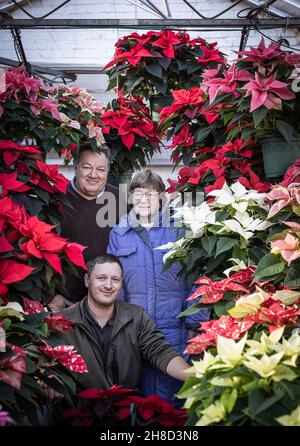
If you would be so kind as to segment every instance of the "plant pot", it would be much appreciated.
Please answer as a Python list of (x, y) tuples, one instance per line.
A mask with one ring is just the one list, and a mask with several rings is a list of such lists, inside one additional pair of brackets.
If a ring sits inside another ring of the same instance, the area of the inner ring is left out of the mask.
[(119, 187), (120, 184), (127, 184), (128, 187), (130, 183), (134, 172), (133, 170), (129, 170), (129, 171), (123, 173), (117, 176), (112, 174), (113, 173), (109, 173), (108, 178), (108, 183), (116, 187)]
[(274, 137), (265, 137), (260, 139), (262, 147), (263, 158), (264, 166), (266, 177), (271, 178), (282, 176), (284, 175), (287, 169), (296, 159), (300, 158), (300, 140), (294, 140), (288, 143), (284, 140), (279, 139)]
[(160, 109), (170, 106), (174, 99), (173, 96), (155, 95), (154, 95), (149, 98), (150, 103), (151, 112), (152, 120), (153, 122), (158, 123), (160, 119)]

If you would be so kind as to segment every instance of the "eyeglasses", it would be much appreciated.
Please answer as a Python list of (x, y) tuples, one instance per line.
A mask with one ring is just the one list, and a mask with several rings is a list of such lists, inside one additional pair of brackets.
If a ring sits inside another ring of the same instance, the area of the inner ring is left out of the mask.
[(145, 197), (149, 202), (155, 200), (158, 196), (159, 192), (155, 191), (150, 192), (134, 191), (132, 194), (133, 199), (137, 200), (138, 201), (142, 200), (143, 197)]

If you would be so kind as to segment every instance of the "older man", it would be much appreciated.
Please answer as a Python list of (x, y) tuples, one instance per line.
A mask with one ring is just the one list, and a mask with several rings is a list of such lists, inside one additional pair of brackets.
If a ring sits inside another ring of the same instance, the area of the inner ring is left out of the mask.
[(73, 345), (86, 361), (89, 373), (80, 375), (78, 382), (81, 388), (108, 388), (115, 384), (121, 385), (127, 388), (137, 388), (142, 372), (142, 360), (148, 361), (155, 367), (172, 377), (184, 381), (188, 375), (184, 372), (189, 366), (184, 360), (170, 345), (156, 326), (153, 320), (149, 318), (141, 307), (116, 299), (122, 287), (122, 266), (118, 258), (110, 254), (97, 257), (88, 263), (88, 272), (85, 276), (85, 284), (88, 289), (88, 293), (84, 300), (61, 312), (66, 318), (74, 323), (74, 330), (65, 334), (67, 342)]
[[(106, 253), (111, 228), (117, 224), (119, 219), (119, 192), (117, 188), (107, 183), (110, 164), (110, 149), (105, 145), (95, 151), (87, 144), (80, 146), (79, 154), (75, 160), (75, 176), (67, 188), (67, 197), (72, 207), (65, 206), (61, 224), (61, 235), (68, 238), (72, 242), (77, 242), (85, 246), (84, 257), (86, 261), (99, 255)], [(83, 280), (84, 272), (81, 268), (77, 268), (78, 276), (71, 274), (66, 275), (66, 287), (67, 291), (66, 295), (56, 295), (49, 304), (50, 308), (54, 311), (58, 311), (69, 306), (73, 303), (82, 299), (86, 293)]]

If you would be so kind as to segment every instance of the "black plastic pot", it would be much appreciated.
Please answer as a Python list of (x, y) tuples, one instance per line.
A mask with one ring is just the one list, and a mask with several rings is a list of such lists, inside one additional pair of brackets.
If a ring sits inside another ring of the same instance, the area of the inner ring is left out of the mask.
[(300, 140), (296, 140), (288, 143), (284, 140), (281, 140), (275, 137), (265, 137), (260, 139), (261, 144), (262, 148), (264, 167), (266, 177), (271, 178), (282, 176), (284, 175), (287, 169), (296, 159), (300, 158)]

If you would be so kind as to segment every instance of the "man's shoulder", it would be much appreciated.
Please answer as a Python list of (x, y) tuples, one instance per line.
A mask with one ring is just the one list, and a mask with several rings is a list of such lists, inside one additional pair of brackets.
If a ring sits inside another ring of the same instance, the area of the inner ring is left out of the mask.
[(78, 322), (78, 320), (80, 313), (81, 301), (71, 305), (71, 306), (60, 311), (60, 314), (66, 318), (67, 319), (73, 322)]

